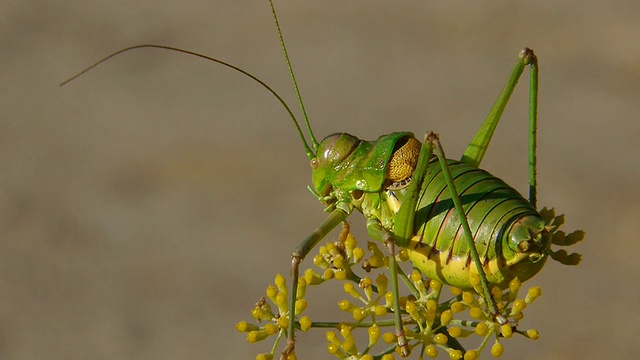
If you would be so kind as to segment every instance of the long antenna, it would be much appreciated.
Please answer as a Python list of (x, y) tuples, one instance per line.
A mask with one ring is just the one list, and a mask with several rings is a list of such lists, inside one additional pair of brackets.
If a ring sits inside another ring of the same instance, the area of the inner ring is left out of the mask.
[(292, 81), (304, 119), (306, 127), (310, 137), (313, 147), (314, 151), (318, 148), (319, 144), (316, 139), (311, 128), (309, 121), (302, 99), (297, 83), (292, 67), (285, 44), (282, 33), (279, 23), (274, 5), (272, 0), (269, 0), (275, 22), (281, 45)]
[[(283, 106), (291, 118), (303, 143), (306, 152), (309, 159), (315, 158), (314, 150), (311, 149), (308, 144), (297, 120), (290, 108), (278, 93), (256, 76), (236, 66), (215, 58), (191, 51), (164, 45), (147, 44), (143, 44), (125, 48), (115, 52), (99, 60), (61, 83), (59, 86), (63, 86), (74, 80), (108, 60), (123, 53), (133, 50), (144, 48), (154, 48), (173, 51), (198, 57), (223, 65), (248, 77), (258, 83), (272, 94)], [(318, 146), (314, 143), (314, 149)], [(307, 127), (309, 126), (307, 121)]]

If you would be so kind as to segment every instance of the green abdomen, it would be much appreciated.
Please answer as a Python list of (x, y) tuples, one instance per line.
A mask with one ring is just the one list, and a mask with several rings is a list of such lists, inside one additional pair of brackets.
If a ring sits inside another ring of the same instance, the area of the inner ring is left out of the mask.
[[(515, 190), (499, 179), (485, 171), (460, 162), (449, 160), (453, 178), (469, 223), (476, 247), (490, 282), (494, 284), (502, 285), (516, 274), (520, 277), (529, 277), (534, 275), (543, 264), (524, 264), (524, 273), (520, 274), (513, 270), (509, 264), (516, 256), (503, 240), (511, 225), (516, 221), (526, 216), (539, 216), (536, 210)], [(447, 284), (469, 289), (469, 271), (477, 272), (471, 260), (469, 248), (439, 165), (437, 161), (429, 165), (421, 192), (415, 220), (416, 235), (409, 246), (411, 260), (427, 277), (439, 279)]]

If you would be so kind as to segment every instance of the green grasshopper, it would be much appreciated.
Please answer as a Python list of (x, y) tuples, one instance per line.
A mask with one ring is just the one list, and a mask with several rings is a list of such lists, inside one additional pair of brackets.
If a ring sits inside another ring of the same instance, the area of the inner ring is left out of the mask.
[[(399, 304), (397, 247), (406, 249), (413, 266), (428, 278), (463, 289), (475, 289), (485, 299), (496, 323), (503, 325), (508, 321), (500, 312), (491, 293), (491, 287), (506, 288), (514, 278), (525, 281), (539, 272), (549, 256), (565, 264), (577, 264), (580, 257), (576, 254), (566, 257), (550, 249), (551, 244), (570, 245), (582, 239), (582, 232), (560, 239), (553, 237), (545, 220), (536, 208), (536, 148), (538, 69), (537, 59), (532, 50), (527, 48), (521, 51), (501, 93), (460, 160), (447, 159), (437, 135), (432, 132), (426, 134), (422, 143), (410, 132), (400, 132), (384, 135), (373, 141), (365, 141), (346, 133), (331, 134), (318, 143), (311, 129), (290, 62), (274, 6), (270, 0), (276, 27), (310, 140), (309, 144), (295, 116), (283, 99), (271, 88), (257, 77), (229, 63), (193, 52), (160, 45), (138, 45), (113, 53), (66, 81), (63, 85), (110, 58), (128, 50), (148, 47), (161, 48), (193, 55), (224, 65), (249, 77), (271, 92), (284, 107), (293, 121), (310, 161), (313, 187), (311, 191), (330, 215), (292, 252), (291, 277), (288, 314), (279, 314), (289, 317), (286, 333), (289, 340), (281, 358), (294, 353), (296, 322), (294, 316), (301, 262), (326, 235), (350, 216), (356, 210), (364, 215), (369, 236), (385, 245), (389, 252), (389, 270), (394, 305)], [(479, 167), (504, 109), (524, 70), (529, 65), (529, 199), (525, 199), (516, 190)], [(401, 356), (408, 356), (411, 350), (403, 329), (401, 309), (396, 305), (394, 312), (398, 348)]]

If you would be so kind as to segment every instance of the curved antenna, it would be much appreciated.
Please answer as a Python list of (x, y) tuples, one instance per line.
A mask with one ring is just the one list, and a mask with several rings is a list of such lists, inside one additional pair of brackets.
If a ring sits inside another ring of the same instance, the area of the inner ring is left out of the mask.
[[(115, 52), (99, 60), (61, 83), (59, 86), (63, 86), (83, 75), (94, 68), (108, 60), (116, 56), (129, 51), (144, 48), (154, 48), (173, 51), (198, 57), (223, 65), (244, 75), (255, 81), (271, 93), (282, 105), (290, 116), (302, 141), (309, 159), (315, 157), (314, 151), (309, 146), (307, 142), (296, 118), (289, 107), (279, 94), (268, 85), (254, 75), (238, 67), (218, 59), (191, 51), (169, 46), (150, 44), (143, 44), (125, 48)], [(314, 145), (314, 149), (318, 146)]]
[(314, 151), (318, 148), (319, 144), (316, 139), (311, 128), (309, 121), (302, 99), (292, 67), (285, 44), (282, 33), (279, 23), (274, 5), (272, 0), (269, 0), (275, 22), (281, 45), (286, 61), (290, 75), (299, 104), (302, 112), (306, 127), (310, 137), (311, 142), (313, 146)]

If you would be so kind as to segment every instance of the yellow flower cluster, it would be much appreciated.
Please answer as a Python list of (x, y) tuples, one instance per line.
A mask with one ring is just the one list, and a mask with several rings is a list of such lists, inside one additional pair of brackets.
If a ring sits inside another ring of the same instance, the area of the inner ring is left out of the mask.
[[(307, 269), (299, 279), (295, 307), (295, 328), (304, 331), (314, 328), (330, 328), (325, 334), (328, 352), (339, 359), (358, 360), (395, 359), (400, 353), (393, 314), (400, 311), (405, 337), (412, 354), (421, 359), (446, 355), (451, 359), (476, 360), (486, 347), (494, 358), (500, 357), (504, 351), (503, 342), (516, 334), (535, 340), (540, 336), (535, 329), (520, 330), (518, 326), (524, 315), (523, 311), (542, 294), (539, 286), (530, 287), (523, 297), (519, 297), (521, 282), (515, 277), (505, 290), (495, 286), (489, 290), (499, 312), (492, 313), (489, 303), (482, 295), (479, 276), (469, 279), (476, 290), (461, 290), (426, 278), (416, 269), (407, 276), (400, 265), (398, 276), (409, 291), (400, 295), (397, 307), (387, 279), (389, 258), (374, 242), (367, 242), (366, 250), (359, 246), (346, 225), (336, 242), (330, 242), (319, 248), (312, 261), (319, 270)], [(256, 359), (274, 359), (279, 342), (285, 337), (290, 320), (288, 294), (285, 277), (277, 275), (273, 285), (267, 286), (266, 295), (252, 308), (251, 315), (258, 324), (250, 324), (243, 321), (237, 324), (237, 330), (247, 334), (247, 340), (253, 343), (273, 336), (277, 339), (270, 353), (259, 354)], [(338, 321), (313, 321), (303, 314), (307, 306), (307, 286), (319, 286), (328, 283), (340, 283), (347, 297), (338, 301), (338, 310), (350, 314), (349, 318)], [(582, 234), (578, 232), (567, 235), (557, 230), (564, 218), (546, 209), (540, 212), (546, 218), (555, 245), (566, 246), (581, 240)], [(562, 250), (550, 255), (567, 263), (579, 263), (579, 255), (573, 254), (562, 257)], [(366, 330), (367, 342), (358, 345), (354, 333)], [(406, 262), (408, 257), (405, 249), (395, 255), (398, 262)], [(293, 351), (287, 355), (289, 359), (296, 359)], [(356, 275), (363, 272), (365, 276)]]

